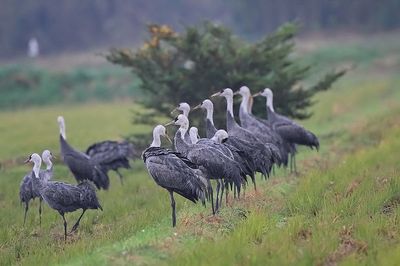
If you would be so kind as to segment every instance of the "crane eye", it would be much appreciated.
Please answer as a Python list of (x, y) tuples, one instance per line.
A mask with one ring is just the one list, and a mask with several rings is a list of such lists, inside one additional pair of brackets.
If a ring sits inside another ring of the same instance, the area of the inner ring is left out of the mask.
[(220, 93), (223, 93), (224, 91), (224, 89), (222, 89), (221, 88)]

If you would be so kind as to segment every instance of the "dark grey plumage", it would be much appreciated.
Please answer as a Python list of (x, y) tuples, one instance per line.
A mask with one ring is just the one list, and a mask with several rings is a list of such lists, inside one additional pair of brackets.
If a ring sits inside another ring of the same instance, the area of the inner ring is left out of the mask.
[(63, 117), (59, 116), (57, 120), (60, 128), (60, 136), (61, 156), (65, 164), (67, 165), (77, 181), (80, 182), (84, 180), (90, 180), (95, 184), (97, 188), (108, 189), (109, 183), (108, 171), (113, 170), (117, 172), (122, 179), (122, 177), (118, 171), (119, 167), (129, 168), (129, 158), (134, 157), (135, 153), (131, 144), (127, 142), (120, 143), (113, 141), (106, 141), (94, 144), (87, 149), (86, 154), (76, 150), (67, 143), (65, 135), (65, 123)]
[(279, 153), (278, 163), (287, 166), (288, 162), (289, 147), (287, 143), (282, 139), (280, 135), (276, 132), (267, 124), (260, 121), (255, 117), (251, 113), (251, 107), (249, 106), (249, 102), (251, 98), (251, 94), (249, 88), (245, 86), (242, 86), (237, 93), (242, 96), (242, 101), (240, 105), (239, 111), (239, 115), (241, 126), (246, 129), (250, 131), (258, 138), (264, 143), (269, 143), (271, 148), (274, 149), (274, 153)]
[(208, 197), (209, 183), (202, 172), (198, 168), (196, 165), (179, 153), (165, 148), (157, 147), (149, 147), (143, 152), (142, 157), (149, 173), (157, 184), (169, 191), (171, 199), (172, 215), (172, 224), (174, 228), (176, 225), (175, 202), (173, 195), (174, 192), (195, 203), (200, 200), (205, 206), (205, 202)]
[[(242, 184), (246, 182), (246, 176), (240, 167), (239, 164), (229, 157), (225, 155), (217, 149), (211, 146), (200, 144), (195, 144), (187, 143), (182, 137), (182, 131), (187, 131), (188, 127), (188, 119), (183, 115), (179, 115), (175, 120), (175, 125), (179, 125), (180, 128), (175, 135), (175, 148), (195, 164), (202, 167), (206, 174), (208, 179), (214, 179), (219, 180), (224, 178), (234, 183), (239, 196)], [(218, 181), (217, 190), (217, 196), (219, 191), (220, 183)], [(215, 213), (214, 208), (212, 213)], [(218, 211), (218, 204), (216, 209)]]
[[(24, 213), (24, 225), (25, 225), (27, 213), (29, 208), (29, 202), (35, 198), (39, 198), (39, 223), (41, 226), (42, 204), (42, 198), (38, 190), (33, 186), (32, 181), (33, 176), (32, 171), (25, 175), (21, 182), (20, 187), (19, 195), (21, 203), (25, 204)], [(50, 151), (46, 150), (42, 153), (42, 157), (46, 163), (49, 163), (46, 170), (40, 170), (40, 175), (43, 176), (43, 182), (47, 182), (52, 178), (53, 174), (53, 167), (51, 161), (52, 155)]]
[(314, 148), (319, 149), (319, 141), (315, 134), (305, 129), (305, 128), (286, 117), (282, 115), (275, 113), (273, 109), (273, 94), (271, 90), (268, 88), (256, 95), (261, 95), (267, 98), (267, 102), (266, 106), (267, 112), (267, 121), (272, 127), (286, 142), (290, 143), (291, 147), (291, 151), (292, 163), (296, 172), (295, 155), (297, 151), (294, 145), (302, 145), (310, 147), (312, 149)]
[(257, 171), (263, 174), (263, 176), (269, 176), (272, 166), (279, 158), (279, 154), (276, 154), (276, 150), (269, 144), (265, 144), (261, 141), (249, 131), (239, 126), (235, 120), (233, 116), (233, 93), (231, 89), (225, 89), (220, 92), (213, 95), (214, 96), (224, 96), (227, 101), (226, 121), (227, 127), (227, 131), (230, 136), (236, 137), (242, 141), (246, 142), (248, 146), (252, 146), (252, 150), (250, 151), (253, 155), (252, 157)]
[[(254, 158), (255, 154), (250, 143), (242, 141), (236, 137), (228, 135), (230, 136), (221, 144), (230, 149), (234, 156), (235, 161), (241, 164), (242, 169), (246, 175), (250, 176), (256, 190), (255, 174), (256, 168), (254, 161), (256, 159)], [(199, 105), (194, 108), (202, 108), (206, 109), (206, 135), (209, 140), (214, 137), (217, 131), (213, 121), (213, 104), (208, 98)]]
[(98, 162), (92, 159), (88, 155), (76, 150), (69, 145), (66, 141), (62, 135), (60, 135), (61, 156), (64, 162), (68, 167), (74, 176), (78, 183), (86, 180), (90, 180), (95, 184), (97, 188), (108, 189), (109, 185), (109, 178), (106, 171), (104, 170)]
[[(98, 201), (94, 187), (89, 182), (85, 181), (77, 185), (73, 185), (61, 182), (48, 181), (48, 182), (43, 181), (43, 176), (38, 172), (35, 172), (35, 168), (40, 167), (41, 159), (37, 154), (31, 154), (29, 161), (34, 163), (34, 166), (32, 174), (32, 184), (34, 189), (38, 191), (43, 200), (53, 209), (57, 211), (62, 216), (64, 223), (64, 236), (65, 242), (67, 237), (67, 223), (65, 219), (65, 213), (72, 212), (78, 209), (84, 210), (79, 218), (72, 228), (71, 232), (76, 230), (83, 215), (87, 209), (102, 209), (102, 208)], [(39, 173), (39, 176), (36, 175)]]
[(134, 149), (133, 144), (126, 141), (120, 142), (107, 140), (93, 144), (86, 151), (86, 153), (90, 158), (101, 166), (102, 171), (108, 173), (108, 171), (112, 170), (116, 172), (120, 178), (122, 183), (123, 177), (119, 170), (117, 169), (121, 168), (129, 169), (131, 168), (129, 160), (138, 157), (138, 152)]

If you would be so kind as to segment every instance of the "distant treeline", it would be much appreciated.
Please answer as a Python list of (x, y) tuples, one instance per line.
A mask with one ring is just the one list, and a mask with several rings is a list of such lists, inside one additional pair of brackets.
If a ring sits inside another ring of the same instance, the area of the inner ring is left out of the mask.
[(95, 46), (102, 46), (107, 45), (121, 47), (121, 44), (132, 44), (146, 37), (144, 24), (152, 22), (170, 24), (179, 31), (184, 25), (198, 23), (206, 19), (225, 24), (244, 37), (253, 39), (266, 34), (277, 28), (281, 24), (290, 20), (299, 21), (303, 26), (304, 31), (348, 30), (355, 31), (373, 31), (394, 29), (400, 27), (400, 0), (365, 0), (361, 1), (335, 0), (241, 0), (234, 1), (226, 0), (154, 0), (150, 1), (136, 0), (125, 1), (121, 0), (101, 0), (91, 1), (69, 0), (37, 0), (33, 1), (19, 0), (0, 0), (0, 57), (11, 57), (25, 53), (28, 40), (33, 36), (37, 38), (43, 53), (51, 53), (69, 50), (85, 49)]

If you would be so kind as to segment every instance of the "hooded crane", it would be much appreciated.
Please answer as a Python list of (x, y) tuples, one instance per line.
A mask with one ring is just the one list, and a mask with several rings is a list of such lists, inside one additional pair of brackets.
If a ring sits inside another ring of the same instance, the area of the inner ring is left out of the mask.
[[(225, 178), (232, 181), (235, 185), (238, 192), (238, 197), (240, 194), (240, 188), (242, 184), (246, 179), (246, 176), (240, 167), (240, 165), (217, 149), (208, 145), (187, 143), (183, 137), (188, 130), (189, 124), (187, 117), (181, 114), (173, 121), (166, 125), (173, 124), (180, 126), (175, 135), (175, 149), (180, 152), (197, 165), (203, 167), (209, 179), (220, 179)], [(221, 183), (217, 182), (217, 199), (218, 197)], [(218, 210), (218, 205), (216, 205), (216, 209), (213, 208), (213, 213)]]
[(134, 153), (133, 149), (129, 143), (120, 143), (112, 141), (106, 141), (92, 145), (87, 150), (87, 154), (76, 150), (67, 143), (66, 139), (65, 122), (63, 117), (59, 116), (57, 120), (60, 128), (60, 135), (61, 157), (72, 173), (77, 181), (80, 182), (86, 179), (91, 181), (95, 184), (97, 188), (108, 189), (109, 185), (109, 178), (107, 172), (110, 170), (114, 170), (119, 174), (118, 169), (119, 167), (130, 168), (128, 158), (132, 158)]
[[(183, 103), (179, 103), (177, 107), (171, 111), (171, 115), (172, 115), (177, 111), (181, 111), (183, 115), (187, 117), (189, 120), (188, 114), (189, 116), (190, 109), (191, 109), (189, 104), (185, 102), (181, 102)], [(189, 134), (187, 131), (184, 137), (186, 142), (190, 143), (191, 141)]]
[[(195, 143), (201, 144), (208, 145), (217, 149), (227, 156), (232, 159), (239, 164), (240, 167), (244, 174), (250, 176), (253, 181), (254, 179), (254, 173), (250, 166), (249, 166), (244, 158), (244, 154), (239, 150), (232, 146), (226, 143), (229, 139), (228, 133), (224, 130), (217, 130), (212, 138), (209, 139), (205, 138), (199, 138), (198, 131), (197, 127), (191, 127), (189, 131), (190, 139), (191, 137), (192, 144), (197, 144)], [(229, 184), (232, 190), (233, 182), (230, 180), (225, 180), (225, 186), (228, 190)], [(219, 202), (221, 206), (224, 190), (224, 186), (222, 186), (221, 194)], [(236, 197), (236, 192), (235, 187), (233, 187), (234, 191), (234, 197)], [(226, 201), (227, 199), (228, 193), (226, 193)]]
[(254, 134), (238, 125), (234, 118), (233, 109), (233, 92), (230, 88), (226, 88), (217, 93), (214, 94), (210, 97), (220, 96), (225, 98), (227, 103), (226, 116), (227, 131), (230, 136), (234, 136), (249, 143), (255, 144), (256, 148), (251, 151), (254, 155), (255, 163), (257, 171), (261, 172), (264, 177), (268, 175), (269, 176), (270, 171), (277, 158), (279, 158), (279, 154), (275, 153), (275, 149), (271, 149), (270, 145), (266, 145), (259, 140)]
[[(246, 174), (250, 176), (255, 189), (256, 191), (256, 185), (254, 173), (256, 170), (256, 158), (254, 153), (255, 145), (246, 141), (244, 141), (234, 136), (229, 135), (227, 134), (228, 138), (224, 139), (223, 145), (229, 148), (233, 154), (237, 162), (242, 164), (242, 170), (244, 170)], [(213, 118), (213, 103), (209, 99), (205, 99), (202, 103), (193, 108), (193, 110), (201, 108), (206, 110), (206, 136), (210, 139), (214, 137), (218, 130), (215, 128)], [(225, 130), (222, 131), (226, 132)]]
[(33, 188), (38, 191), (43, 200), (53, 209), (57, 211), (62, 216), (64, 223), (64, 240), (66, 243), (67, 235), (67, 222), (65, 218), (65, 213), (74, 211), (80, 209), (84, 210), (72, 228), (71, 232), (75, 231), (78, 227), (81, 219), (87, 209), (102, 209), (102, 208), (98, 201), (94, 187), (89, 182), (85, 181), (77, 185), (73, 185), (61, 182), (48, 181), (44, 181), (44, 176), (40, 175), (41, 159), (38, 154), (35, 153), (30, 156), (26, 162), (33, 162), (32, 181)]
[[(261, 96), (266, 97), (266, 106), (268, 121), (272, 126), (275, 131), (285, 140), (290, 143), (295, 144), (307, 146), (312, 149), (315, 147), (318, 151), (319, 147), (319, 141), (317, 137), (312, 133), (288, 118), (282, 115), (275, 113), (273, 105), (273, 95), (272, 91), (268, 87), (261, 92), (254, 95), (254, 97)], [(294, 171), (296, 172), (295, 149), (291, 156), (291, 170), (293, 163)]]
[(261, 140), (265, 143), (274, 144), (270, 146), (278, 149), (274, 151), (279, 154), (283, 165), (287, 166), (288, 162), (288, 154), (289, 146), (283, 140), (278, 133), (277, 133), (268, 125), (263, 123), (253, 116), (250, 112), (250, 108), (249, 104), (252, 96), (250, 90), (247, 86), (242, 86), (234, 95), (241, 94), (242, 100), (239, 110), (239, 115), (241, 126), (250, 131), (254, 134)]
[(138, 155), (134, 148), (132, 143), (126, 141), (120, 142), (107, 140), (100, 142), (96, 143), (88, 147), (86, 154), (91, 158), (100, 164), (102, 171), (107, 173), (111, 170), (115, 171), (118, 175), (122, 184), (123, 184), (123, 175), (119, 172), (119, 168), (131, 169), (129, 159), (135, 159)]
[(199, 170), (197, 166), (181, 154), (161, 147), (161, 141), (160, 136), (164, 136), (168, 138), (165, 127), (160, 124), (153, 129), (153, 140), (149, 148), (144, 151), (142, 155), (143, 160), (149, 173), (157, 184), (158, 185), (166, 189), (170, 194), (172, 213), (172, 226), (176, 227), (176, 220), (174, 192), (195, 203), (200, 200), (205, 206), (205, 202), (208, 197), (209, 185), (210, 187), (209, 180), (204, 176), (203, 172)]
[[(38, 189), (34, 189), (32, 185), (33, 172), (32, 171), (26, 175), (22, 180), (20, 186), (20, 190), (19, 195), (21, 202), (25, 204), (24, 221), (24, 226), (26, 221), (26, 216), (29, 208), (29, 204), (30, 200), (33, 200), (38, 197), (39, 199), (39, 223), (41, 226), (42, 202), (42, 198), (39, 193)], [(42, 158), (46, 165), (46, 170), (40, 170), (40, 175), (43, 176), (43, 182), (46, 182), (52, 179), (53, 173), (53, 165), (51, 161), (53, 157), (52, 153), (48, 150), (44, 150), (42, 154)]]

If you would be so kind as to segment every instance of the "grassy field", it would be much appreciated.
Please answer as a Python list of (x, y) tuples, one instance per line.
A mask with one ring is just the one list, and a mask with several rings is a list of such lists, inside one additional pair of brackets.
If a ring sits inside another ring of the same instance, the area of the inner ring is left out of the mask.
[[(300, 176), (294, 176), (281, 171), (265, 183), (258, 177), (259, 189), (256, 194), (249, 188), (241, 201), (230, 200), (217, 216), (210, 215), (211, 211), (177, 197), (177, 228), (171, 229), (169, 198), (168, 193), (155, 185), (140, 160), (135, 162), (131, 171), (124, 171), (125, 185), (121, 185), (117, 176), (112, 174), (110, 191), (99, 191), (98, 196), (105, 211), (87, 211), (78, 231), (69, 237), (68, 243), (64, 244), (61, 217), (45, 205), (41, 228), (38, 219), (38, 202), (31, 204), (26, 224), (23, 228), (23, 208), (20, 204), (17, 192), (21, 179), (31, 168), (21, 164), (21, 159), (34, 151), (40, 152), (47, 147), (58, 154), (58, 132), (56, 117), (60, 114), (65, 116), (69, 143), (83, 150), (93, 142), (105, 139), (115, 139), (132, 132), (150, 132), (149, 126), (130, 124), (132, 110), (142, 109), (128, 102), (99, 103), (31, 108), (19, 111), (1, 111), (0, 116), (0, 161), (2, 166), (0, 176), (0, 264), (41, 265), (57, 264), (72, 265), (165, 265), (264, 265), (268, 264), (281, 265), (333, 265), (337, 264), (396, 265), (400, 264), (400, 208), (400, 110), (400, 80), (396, 75), (374, 72), (366, 77), (364, 68), (350, 73), (333, 90), (319, 94), (313, 108), (314, 116), (303, 123), (320, 137), (322, 150), (318, 153), (300, 148)], [(61, 163), (57, 161), (54, 178), (73, 183), (74, 179)], [(66, 215), (70, 226), (78, 218), (79, 213)]]

